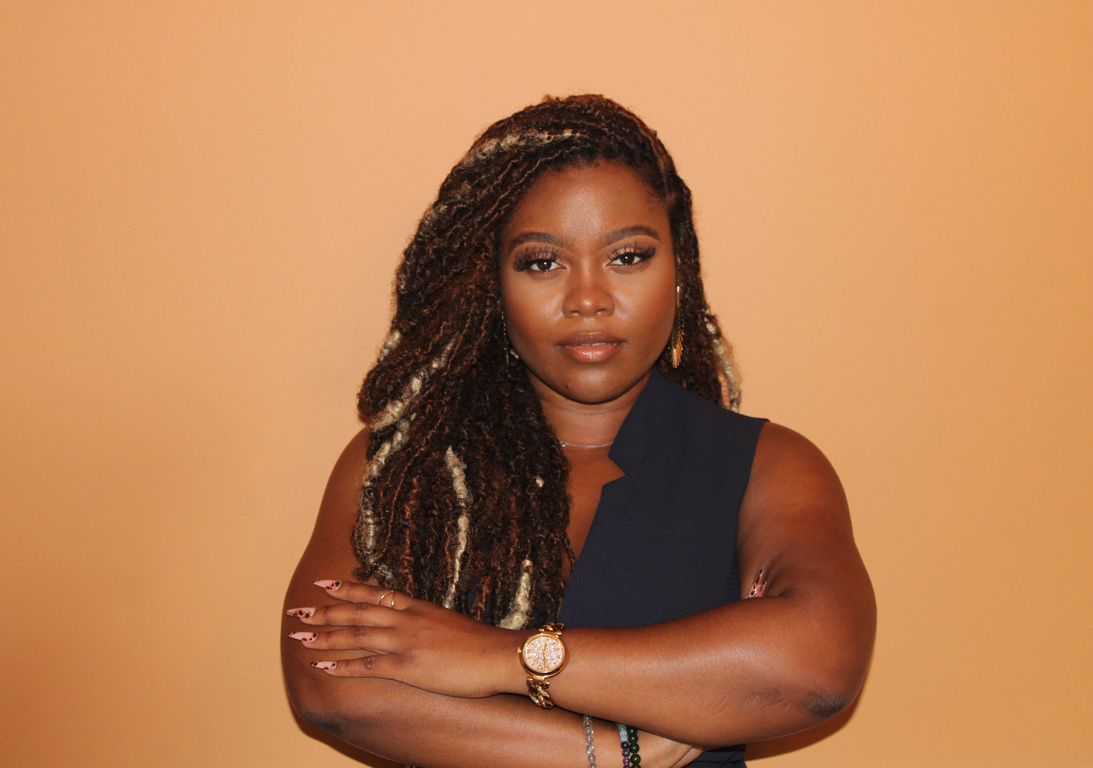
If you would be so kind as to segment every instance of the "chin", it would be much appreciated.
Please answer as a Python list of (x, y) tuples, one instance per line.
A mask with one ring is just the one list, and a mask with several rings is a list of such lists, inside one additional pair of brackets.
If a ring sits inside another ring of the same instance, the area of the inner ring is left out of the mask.
[(569, 400), (584, 405), (600, 405), (612, 402), (624, 396), (634, 388), (644, 382), (652, 367), (639, 372), (595, 371), (581, 371), (572, 376), (544, 381), (545, 386)]

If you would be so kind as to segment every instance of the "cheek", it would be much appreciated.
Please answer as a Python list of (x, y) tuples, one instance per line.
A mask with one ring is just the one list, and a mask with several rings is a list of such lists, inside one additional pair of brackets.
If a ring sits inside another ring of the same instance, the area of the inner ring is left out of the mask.
[(655, 285), (649, 286), (648, 289), (633, 297), (632, 310), (633, 316), (640, 324), (643, 332), (652, 337), (662, 336), (667, 339), (675, 320), (676, 308), (674, 279), (660, 281)]
[(501, 293), (502, 307), (509, 336), (515, 346), (524, 347), (534, 343), (535, 336), (542, 334), (542, 329), (549, 325), (548, 310), (541, 297), (537, 297), (534, 290), (529, 290), (529, 286), (507, 284), (503, 280)]

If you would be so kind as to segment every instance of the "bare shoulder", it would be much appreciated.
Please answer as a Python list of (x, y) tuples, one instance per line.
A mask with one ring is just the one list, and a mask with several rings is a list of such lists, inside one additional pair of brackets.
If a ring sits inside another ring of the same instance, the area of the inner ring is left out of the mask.
[(834, 468), (818, 447), (798, 432), (778, 424), (768, 422), (763, 426), (757, 445), (747, 492), (744, 502), (746, 509), (753, 510), (775, 505), (782, 507), (788, 504), (830, 508), (846, 511), (846, 502), (842, 487)]
[(330, 484), (340, 484), (349, 483), (360, 489), (360, 483), (364, 467), (368, 462), (368, 446), (372, 439), (367, 427), (363, 427), (349, 442), (342, 451), (330, 475)]
[(326, 487), (316, 523), (316, 534), (322, 526), (341, 530), (348, 526), (350, 530), (355, 523), (360, 501), (363, 475), (367, 464), (370, 435), (367, 428), (362, 428), (348, 443), (335, 463)]

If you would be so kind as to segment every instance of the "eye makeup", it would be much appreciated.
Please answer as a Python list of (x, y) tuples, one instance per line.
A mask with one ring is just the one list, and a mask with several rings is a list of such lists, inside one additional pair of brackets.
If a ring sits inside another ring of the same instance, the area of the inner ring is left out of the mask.
[[(559, 255), (555, 247), (543, 246), (528, 249), (516, 255), (513, 261), (513, 269), (518, 272), (530, 271), (537, 272), (544, 272), (551, 271), (558, 260)], [(625, 243), (610, 253), (610, 263), (625, 267), (632, 266), (647, 261), (655, 256), (657, 248), (651, 245), (643, 247), (633, 243)]]
[(657, 250), (655, 246), (649, 246), (641, 247), (633, 243), (626, 243), (612, 253), (612, 263), (622, 260), (621, 266), (632, 266), (639, 263), (647, 261), (655, 255)]
[(550, 271), (557, 262), (558, 254), (554, 248), (548, 247), (541, 247), (537, 248), (530, 248), (520, 253), (514, 258), (513, 265), (514, 270), (518, 272), (530, 271), (539, 272)]

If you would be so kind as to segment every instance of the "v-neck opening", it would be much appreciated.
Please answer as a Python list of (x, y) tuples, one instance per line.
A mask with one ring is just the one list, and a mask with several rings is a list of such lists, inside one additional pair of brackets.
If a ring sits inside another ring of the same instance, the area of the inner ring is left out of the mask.
[(618, 489), (628, 477), (627, 473), (620, 467), (623, 475), (608, 481), (601, 487), (600, 497), (590, 525), (581, 548), (581, 553), (574, 562), (564, 589), (562, 601), (559, 607), (559, 616), (561, 616), (571, 586), (581, 567), (581, 563), (586, 561), (590, 545), (595, 545), (597, 528), (601, 530), (607, 524), (603, 522), (605, 507), (609, 508), (604, 501), (611, 495), (618, 492)]
[(605, 535), (603, 531), (618, 513), (621, 500), (616, 498), (625, 492), (628, 479), (633, 478), (638, 469), (644, 454), (640, 444), (645, 411), (652, 407), (650, 401), (656, 399), (656, 393), (666, 382), (655, 368), (619, 428), (615, 440), (608, 453), (608, 457), (623, 474), (607, 482), (602, 486), (599, 500), (581, 550), (581, 554), (574, 563), (565, 587), (558, 615), (562, 617), (574, 580), (591, 566), (583, 565), (590, 557), (589, 547), (594, 547), (591, 555), (595, 557), (598, 547), (610, 546), (610, 542), (599, 542)]

